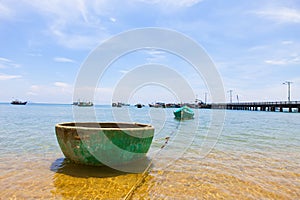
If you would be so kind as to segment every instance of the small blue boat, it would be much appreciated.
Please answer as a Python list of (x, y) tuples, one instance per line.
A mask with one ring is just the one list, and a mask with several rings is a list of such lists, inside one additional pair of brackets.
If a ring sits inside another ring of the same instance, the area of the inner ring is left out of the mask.
[(194, 113), (192, 109), (191, 110), (188, 106), (184, 106), (180, 108), (175, 111), (174, 112), (175, 118), (178, 119), (190, 119), (194, 118)]

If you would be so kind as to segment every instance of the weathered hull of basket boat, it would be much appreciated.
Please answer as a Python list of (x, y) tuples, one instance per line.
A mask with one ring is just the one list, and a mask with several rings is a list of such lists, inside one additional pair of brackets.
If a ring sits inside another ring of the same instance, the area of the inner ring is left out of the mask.
[(104, 165), (121, 165), (143, 158), (149, 150), (154, 134), (154, 129), (151, 125), (132, 123), (82, 123), (67, 123), (57, 124), (55, 128), (58, 142), (63, 153), (67, 158), (76, 163), (82, 164), (99, 166)]

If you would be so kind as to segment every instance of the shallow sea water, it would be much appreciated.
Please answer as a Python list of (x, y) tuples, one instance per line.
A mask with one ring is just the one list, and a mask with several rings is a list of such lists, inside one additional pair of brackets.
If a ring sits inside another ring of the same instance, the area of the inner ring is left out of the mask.
[[(80, 121), (90, 121), (94, 118), (87, 114), (94, 108), (74, 108), (70, 105), (53, 105), (31, 104), (24, 106), (14, 106), (7, 104), (0, 104), (0, 199), (168, 199), (300, 199), (300, 113), (280, 113), (253, 111), (226, 111), (226, 115), (223, 130), (217, 138), (211, 138), (212, 144), (208, 154), (203, 155), (203, 141), (211, 140), (206, 130), (210, 129), (211, 110), (197, 110), (196, 119), (179, 122), (173, 118), (173, 109), (127, 108), (114, 108), (122, 110), (115, 110), (108, 106), (96, 106), (96, 121), (127, 121), (126, 112), (130, 114), (130, 120), (154, 125), (156, 129), (155, 137), (147, 158), (152, 162), (148, 170), (143, 173), (133, 173), (120, 171), (106, 167), (97, 167), (77, 165), (66, 160), (61, 152), (56, 139), (54, 127), (56, 123), (74, 121), (73, 110), (80, 113)], [(171, 137), (167, 142), (166, 137)]]

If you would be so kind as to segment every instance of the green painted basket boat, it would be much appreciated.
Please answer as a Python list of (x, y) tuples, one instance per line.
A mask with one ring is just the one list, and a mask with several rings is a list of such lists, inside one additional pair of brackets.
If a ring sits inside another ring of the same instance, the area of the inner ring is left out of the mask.
[(180, 108), (173, 112), (176, 119), (182, 120), (187, 119), (192, 119), (194, 118), (194, 114), (193, 110), (186, 106), (184, 106)]
[(101, 123), (95, 122), (68, 122), (57, 124), (55, 127), (56, 134), (59, 145), (65, 157), (74, 162), (80, 164), (99, 166), (103, 165), (112, 166), (122, 165), (144, 158), (150, 147), (154, 136), (154, 127), (150, 125), (137, 123), (123, 123), (105, 122)]

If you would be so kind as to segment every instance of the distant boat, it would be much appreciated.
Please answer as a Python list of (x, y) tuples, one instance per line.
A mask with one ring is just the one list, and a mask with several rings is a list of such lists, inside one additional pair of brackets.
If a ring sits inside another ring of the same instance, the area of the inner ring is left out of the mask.
[(93, 106), (93, 102), (88, 101), (90, 102), (79, 101), (77, 104), (77, 106), (84, 107), (88, 107)]
[(154, 104), (149, 104), (149, 107), (162, 108), (166, 108), (166, 104), (164, 103), (158, 102)]
[(178, 119), (192, 119), (194, 117), (194, 113), (193, 110), (186, 106), (184, 106), (180, 108), (175, 111), (174, 112), (175, 118)]
[(130, 104), (128, 103), (121, 103), (121, 106), (130, 106)]
[(180, 103), (174, 104), (176, 103), (168, 103), (164, 106), (166, 106), (166, 108), (180, 108), (181, 106), (181, 104)]
[(138, 108), (141, 108), (145, 106), (141, 104), (140, 104), (138, 104), (134, 105)]
[(119, 102), (117, 103), (112, 103), (112, 107), (119, 107), (126, 106), (130, 106), (130, 104)]
[(122, 106), (119, 102), (117, 103), (112, 103), (112, 107), (122, 107)]
[(27, 101), (23, 102), (19, 100), (13, 100), (11, 103), (11, 104), (16, 105), (26, 105), (27, 103)]

